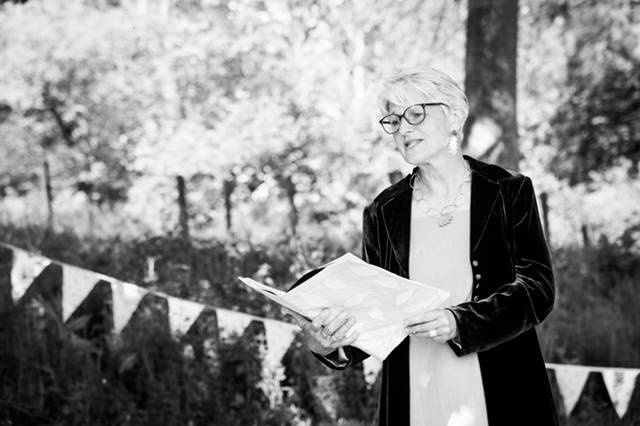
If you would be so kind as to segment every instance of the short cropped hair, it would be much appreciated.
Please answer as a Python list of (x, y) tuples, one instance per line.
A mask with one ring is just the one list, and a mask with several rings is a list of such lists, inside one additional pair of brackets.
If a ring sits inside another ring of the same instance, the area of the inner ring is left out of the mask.
[[(448, 106), (449, 112), (456, 111), (460, 121), (457, 131), (461, 133), (462, 128), (467, 118), (469, 110), (468, 100), (461, 86), (447, 74), (431, 67), (415, 67), (401, 69), (385, 80), (382, 85), (378, 100), (380, 108), (385, 114), (390, 112), (390, 104), (403, 105), (408, 104), (409, 93), (416, 92), (424, 95), (427, 102), (442, 102)], [(452, 119), (451, 113), (447, 115)]]

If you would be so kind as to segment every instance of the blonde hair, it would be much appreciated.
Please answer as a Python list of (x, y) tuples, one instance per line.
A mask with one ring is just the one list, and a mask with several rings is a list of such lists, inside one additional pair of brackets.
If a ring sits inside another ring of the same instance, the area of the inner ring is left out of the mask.
[(466, 95), (460, 85), (447, 74), (431, 67), (414, 67), (401, 69), (384, 81), (378, 98), (379, 106), (382, 112), (386, 114), (390, 112), (390, 104), (405, 105), (409, 102), (410, 94), (416, 92), (425, 96), (425, 101), (432, 102), (440, 102), (446, 105), (447, 114), (453, 125), (453, 115), (457, 116), (459, 120), (455, 129), (460, 135), (469, 111), (469, 107)]

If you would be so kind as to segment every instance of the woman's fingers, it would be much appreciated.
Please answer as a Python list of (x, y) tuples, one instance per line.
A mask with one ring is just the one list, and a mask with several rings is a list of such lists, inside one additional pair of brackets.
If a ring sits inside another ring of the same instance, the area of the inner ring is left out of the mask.
[(313, 318), (311, 326), (314, 331), (318, 331), (324, 326), (326, 321), (330, 318), (330, 316), (332, 313), (332, 309), (326, 308), (325, 308), (315, 317)]
[(349, 317), (346, 311), (341, 310), (334, 316), (329, 318), (324, 327), (323, 333), (328, 337), (332, 336), (348, 321)]
[(449, 319), (450, 312), (445, 310), (436, 310), (423, 313), (407, 319), (408, 324), (405, 328), (410, 335), (415, 335), (432, 339), (443, 343), (455, 337), (455, 320)]
[(427, 323), (439, 319), (441, 311), (437, 310), (431, 311), (423, 312), (407, 318), (405, 322), (408, 325)]
[(347, 346), (352, 345), (356, 341), (359, 336), (359, 332), (353, 325), (346, 334), (340, 339), (336, 342), (339, 347)]
[[(299, 323), (305, 334), (308, 346), (315, 352), (321, 354), (327, 354), (332, 352), (339, 347), (350, 345), (357, 339), (358, 334), (354, 327), (356, 323), (355, 318), (349, 314), (346, 310), (339, 308), (325, 308), (310, 321)], [(304, 319), (299, 316), (293, 317), (297, 322)]]
[(354, 327), (356, 323), (355, 318), (351, 317), (347, 317), (340, 327), (335, 330), (332, 335), (336, 341), (341, 341), (346, 338), (350, 338), (353, 331), (355, 331)]
[(339, 308), (325, 308), (313, 319), (312, 324), (313, 331), (320, 331), (324, 337), (329, 338), (351, 317), (346, 310)]

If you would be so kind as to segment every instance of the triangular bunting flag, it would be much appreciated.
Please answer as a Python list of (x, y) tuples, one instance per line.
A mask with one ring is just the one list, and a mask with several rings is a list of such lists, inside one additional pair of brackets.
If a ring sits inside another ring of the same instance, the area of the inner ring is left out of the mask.
[(566, 415), (569, 416), (580, 396), (588, 376), (590, 372), (589, 368), (578, 366), (560, 366), (556, 365), (552, 368), (555, 370), (555, 375), (558, 385), (559, 391), (562, 397), (564, 403)]
[(68, 265), (62, 265), (62, 318), (64, 323), (85, 299), (100, 279), (94, 272), (84, 269)]
[(629, 402), (634, 390), (637, 376), (640, 372), (640, 370), (631, 369), (625, 370), (605, 369), (602, 373), (604, 381), (619, 418), (622, 418), (625, 414), (627, 410)]
[(205, 305), (195, 302), (178, 298), (171, 296), (167, 296), (169, 322), (171, 331), (174, 334), (183, 334), (187, 333), (192, 325), (205, 307)]
[(371, 386), (374, 384), (376, 379), (379, 372), (382, 367), (382, 362), (374, 357), (367, 357), (363, 362), (363, 370), (365, 381)]
[(11, 271), (11, 283), (12, 287), (11, 291), (14, 302), (19, 301), (33, 282), (47, 266), (51, 263), (50, 259), (45, 258), (41, 256), (18, 249), (13, 249), (13, 263)]
[(234, 334), (241, 335), (247, 327), (255, 318), (252, 316), (238, 312), (225, 309), (216, 309), (216, 314), (218, 322), (218, 326), (221, 339), (225, 340), (230, 338)]
[(136, 309), (141, 300), (148, 292), (147, 289), (128, 283), (115, 280), (111, 283), (112, 297), (113, 318), (114, 326), (114, 332), (119, 333), (127, 323)]
[(270, 366), (276, 366), (280, 365), (281, 361), (291, 344), (299, 330), (299, 327), (280, 321), (265, 319), (263, 321), (265, 327), (265, 331), (267, 344), (267, 353), (265, 359), (266, 364)]

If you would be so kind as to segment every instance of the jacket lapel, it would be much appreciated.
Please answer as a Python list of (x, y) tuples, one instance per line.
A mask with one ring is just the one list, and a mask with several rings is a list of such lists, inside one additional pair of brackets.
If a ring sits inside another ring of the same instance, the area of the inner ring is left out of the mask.
[[(388, 199), (381, 206), (383, 222), (387, 232), (388, 239), (400, 268), (399, 274), (408, 278), (409, 245), (410, 240), (411, 205), (412, 191), (409, 182), (411, 174), (399, 182), (396, 192)], [(391, 265), (385, 265), (387, 268)]]
[[(396, 189), (381, 206), (382, 216), (392, 250), (400, 268), (399, 273), (408, 278), (412, 190), (408, 183), (413, 173), (398, 182)], [(500, 191), (500, 185), (484, 175), (480, 169), (480, 163), (470, 157), (464, 156), (469, 163), (472, 174), (471, 179), (470, 228), (470, 245), (472, 253), (477, 248), (487, 226), (492, 212), (496, 205)]]
[(500, 191), (499, 184), (485, 176), (479, 169), (479, 163), (471, 157), (465, 156), (471, 168), (471, 191), (470, 214), (470, 244), (471, 252), (476, 250), (487, 226), (492, 212), (496, 205)]

